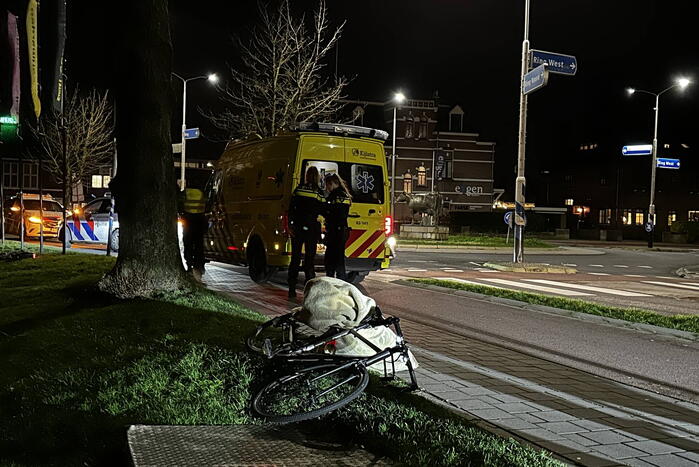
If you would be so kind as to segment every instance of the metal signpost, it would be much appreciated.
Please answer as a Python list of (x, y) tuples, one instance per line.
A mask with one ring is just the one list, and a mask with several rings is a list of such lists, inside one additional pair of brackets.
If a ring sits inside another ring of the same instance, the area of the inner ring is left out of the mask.
[(657, 168), (678, 169), (680, 169), (680, 160), (678, 159), (666, 158), (657, 158)]
[(653, 144), (643, 144), (641, 145), (631, 145), (623, 146), (622, 151), (622, 155), (649, 155), (653, 153)]
[[(530, 0), (525, 0), (524, 36), (522, 44), (522, 58), (520, 80), (520, 98), (518, 140), (517, 173), (515, 185), (514, 241), (513, 262), (518, 263), (523, 263), (524, 227), (526, 223), (524, 210), (526, 182), (525, 172), (526, 127), (528, 95), (546, 85), (549, 71), (571, 76), (577, 72), (577, 60), (572, 56), (534, 50), (530, 52), (529, 33), (529, 22)], [(539, 60), (540, 63), (533, 62)]]

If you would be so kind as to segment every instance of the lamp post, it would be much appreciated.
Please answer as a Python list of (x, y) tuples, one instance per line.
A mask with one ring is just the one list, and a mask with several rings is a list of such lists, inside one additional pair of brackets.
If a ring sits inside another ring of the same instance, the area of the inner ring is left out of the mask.
[(661, 95), (668, 91), (677, 87), (684, 89), (691, 83), (689, 79), (685, 78), (679, 78), (674, 84), (659, 92), (655, 93), (649, 91), (632, 88), (627, 89), (628, 94), (641, 93), (648, 94), (655, 97), (655, 106), (654, 133), (652, 147), (652, 159), (651, 176), (650, 197), (648, 213), (648, 221), (651, 226), (648, 236), (648, 247), (653, 248), (653, 235), (656, 222), (655, 209), (655, 191), (657, 163), (658, 135), (659, 105), (659, 99)]
[(187, 82), (200, 79), (207, 79), (211, 84), (215, 84), (218, 82), (218, 78), (216, 74), (210, 74), (206, 76), (198, 76), (185, 79), (176, 73), (172, 73), (172, 75), (182, 81), (183, 85), (182, 106), (182, 120), (181, 143), (181, 158), (180, 165), (181, 163), (180, 178), (180, 191), (184, 191), (186, 186), (185, 175), (186, 144), (185, 134), (186, 126), (186, 109), (187, 87)]
[(396, 156), (396, 133), (397, 111), (398, 105), (405, 101), (405, 96), (400, 91), (394, 95), (393, 99), (394, 103), (393, 114), (392, 148), (391, 163), (391, 197), (390, 201), (391, 207), (391, 215), (395, 217), (395, 174), (396, 166), (395, 168)]

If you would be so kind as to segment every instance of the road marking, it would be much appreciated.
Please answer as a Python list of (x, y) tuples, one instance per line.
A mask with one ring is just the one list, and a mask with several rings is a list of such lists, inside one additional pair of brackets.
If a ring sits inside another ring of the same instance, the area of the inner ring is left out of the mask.
[(645, 283), (664, 286), (673, 287), (692, 290), (697, 291), (699, 291), (699, 286), (685, 285), (681, 284), (664, 282), (654, 281), (642, 281)]
[(650, 266), (642, 265), (637, 267), (639, 267), (640, 268), (651, 269), (654, 267)]
[(582, 290), (620, 296), (633, 297), (648, 297), (649, 295), (637, 292), (632, 292), (614, 289), (571, 283), (540, 279), (525, 279), (526, 281), (555, 286), (571, 288), (572, 289)]
[(500, 271), (492, 269), (482, 268), (476, 268), (477, 271), (484, 273), (496, 273), (500, 272)]
[(445, 269), (444, 272), (464, 272), (463, 270), (459, 269)]
[(597, 264), (590, 264), (589, 267), (598, 267), (603, 268), (604, 266), (605, 265)]
[(683, 282), (683, 284), (695, 286), (699, 286), (699, 283), (695, 282)]
[(426, 269), (412, 268), (408, 268), (407, 271), (410, 272), (425, 272), (428, 270)]
[(605, 273), (601, 273), (591, 272), (587, 274), (591, 275), (604, 276), (608, 276), (611, 274)]
[(624, 265), (614, 265), (614, 267), (623, 268), (627, 268), (630, 266)]
[(478, 267), (482, 266), (482, 263), (472, 262), (470, 262), (468, 263), (476, 266), (480, 266)]
[(496, 283), (496, 284), (507, 285), (522, 288), (535, 290), (539, 291), (567, 296), (590, 296), (591, 294), (584, 293), (567, 290), (541, 286), (537, 285), (501, 279), (477, 278), (480, 280)]
[(448, 267), (441, 267), (438, 269), (445, 270), (453, 269), (454, 268)]
[(634, 274), (626, 274), (623, 276), (628, 277), (639, 278), (646, 277), (646, 276)]
[(425, 263), (429, 261), (425, 260), (409, 260), (406, 262), (413, 263)]
[(675, 277), (665, 276), (655, 276), (656, 278), (665, 279), (676, 279)]
[(390, 268), (388, 269), (379, 270), (378, 272), (392, 272), (392, 271)]
[(569, 263), (564, 263), (563, 266), (568, 267), (577, 267), (577, 264)]

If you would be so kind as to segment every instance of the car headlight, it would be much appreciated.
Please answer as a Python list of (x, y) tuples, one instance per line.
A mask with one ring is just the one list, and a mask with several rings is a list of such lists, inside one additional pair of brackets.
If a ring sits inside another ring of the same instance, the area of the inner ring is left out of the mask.
[(28, 218), (28, 221), (32, 223), (39, 224), (42, 222), (40, 218), (33, 216), (32, 216)]
[(387, 240), (387, 242), (388, 246), (392, 249), (394, 249), (397, 243), (397, 241), (395, 237), (394, 236), (390, 236)]

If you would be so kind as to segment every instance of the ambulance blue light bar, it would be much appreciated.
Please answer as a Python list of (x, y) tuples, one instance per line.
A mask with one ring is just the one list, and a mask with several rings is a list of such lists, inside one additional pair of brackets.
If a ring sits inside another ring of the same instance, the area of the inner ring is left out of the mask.
[(387, 140), (388, 134), (386, 131), (353, 125), (334, 123), (304, 122), (298, 125), (297, 131), (316, 131), (334, 134), (349, 136), (367, 137), (379, 139), (383, 141)]

